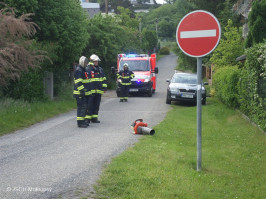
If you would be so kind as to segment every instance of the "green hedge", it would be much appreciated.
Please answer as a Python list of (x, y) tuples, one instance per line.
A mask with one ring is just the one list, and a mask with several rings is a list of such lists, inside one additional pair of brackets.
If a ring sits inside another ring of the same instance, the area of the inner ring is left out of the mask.
[(245, 64), (241, 69), (236, 66), (227, 66), (219, 68), (215, 73), (213, 77), (213, 86), (215, 90), (215, 95), (223, 102), (227, 105), (231, 107), (239, 109), (261, 128), (266, 132), (266, 104), (265, 100), (266, 94), (266, 72), (266, 42), (264, 42), (246, 50), (246, 60)]
[(239, 95), (240, 106), (240, 110), (245, 114), (253, 121), (257, 124), (265, 131), (266, 129), (266, 101), (265, 103), (266, 90), (265, 86), (266, 82), (266, 42), (256, 45), (252, 48), (246, 49), (246, 55), (247, 57), (244, 68), (241, 71), (241, 78), (239, 83), (240, 87), (239, 89), (240, 97)]
[(236, 67), (238, 66), (228, 66), (220, 68), (216, 71), (213, 77), (213, 85), (215, 89), (215, 95), (223, 102), (227, 105), (231, 107), (239, 107), (239, 92), (238, 85), (240, 74), (240, 70)]

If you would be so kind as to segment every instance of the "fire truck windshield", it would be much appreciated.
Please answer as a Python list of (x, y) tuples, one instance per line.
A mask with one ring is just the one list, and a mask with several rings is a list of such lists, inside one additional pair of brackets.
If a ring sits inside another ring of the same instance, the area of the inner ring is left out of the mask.
[(148, 60), (122, 60), (120, 63), (119, 70), (123, 70), (123, 66), (126, 62), (128, 64), (129, 68), (129, 70), (134, 71), (148, 71), (150, 70), (149, 65), (149, 64)]

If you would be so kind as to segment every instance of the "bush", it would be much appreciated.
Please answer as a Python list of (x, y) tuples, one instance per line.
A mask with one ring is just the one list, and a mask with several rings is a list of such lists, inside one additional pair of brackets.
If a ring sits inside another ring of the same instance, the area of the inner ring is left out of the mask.
[(31, 70), (28, 72), (23, 72), (19, 80), (15, 81), (10, 81), (8, 85), (3, 91), (3, 95), (7, 97), (10, 97), (14, 99), (22, 99), (29, 102), (46, 100), (46, 96), (44, 94), (43, 73), (40, 68), (36, 70)]
[(239, 100), (238, 102), (239, 96), (238, 85), (240, 74), (240, 70), (235, 66), (227, 66), (221, 68), (216, 71), (213, 77), (213, 85), (215, 89), (215, 95), (223, 102), (227, 105), (231, 107), (239, 107)]
[(266, 107), (265, 98), (266, 94), (265, 94), (266, 72), (265, 74), (266, 68), (266, 42), (257, 45), (252, 48), (247, 49), (246, 53), (247, 59), (244, 67), (241, 71), (240, 91), (240, 110), (245, 114), (253, 121), (257, 124), (265, 131), (266, 129)]
[(159, 52), (160, 55), (169, 55), (170, 53), (170, 49), (167, 47), (162, 47)]

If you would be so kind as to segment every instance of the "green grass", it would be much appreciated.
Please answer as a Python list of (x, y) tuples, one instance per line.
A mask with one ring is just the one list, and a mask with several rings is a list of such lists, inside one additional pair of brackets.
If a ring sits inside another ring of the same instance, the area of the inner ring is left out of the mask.
[(56, 98), (56, 100), (52, 101), (37, 102), (31, 103), (21, 100), (16, 100), (9, 98), (4, 98), (0, 99), (0, 136), (22, 128), (24, 128), (36, 123), (44, 120), (54, 116), (71, 110), (77, 106), (74, 99), (72, 96), (72, 85), (64, 85), (64, 91), (60, 93), (59, 97)]
[(167, 115), (164, 121), (155, 127), (155, 135), (142, 137), (136, 145), (112, 160), (112, 161), (105, 169), (98, 183), (95, 187), (98, 198), (125, 199), (175, 199), (179, 198), (186, 199), (223, 198), (227, 199), (248, 198), (266, 198), (265, 171), (265, 134), (242, 118), (237, 112), (228, 108), (214, 99), (207, 99), (208, 105), (203, 107), (202, 114), (202, 172), (197, 172), (196, 167), (197, 163), (196, 130), (196, 106), (172, 105), (173, 109)]

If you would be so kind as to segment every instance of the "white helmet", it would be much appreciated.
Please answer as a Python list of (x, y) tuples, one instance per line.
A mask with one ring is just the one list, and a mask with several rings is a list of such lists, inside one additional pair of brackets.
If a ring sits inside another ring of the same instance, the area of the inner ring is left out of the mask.
[(93, 54), (90, 56), (90, 60), (95, 61), (101, 61), (99, 57), (95, 54)]
[(123, 66), (123, 68), (127, 68), (125, 67), (129, 68), (128, 64), (126, 63), (124, 63)]
[(86, 67), (85, 64), (86, 61), (88, 64), (88, 60), (85, 56), (81, 56), (79, 60), (79, 64), (83, 67)]

